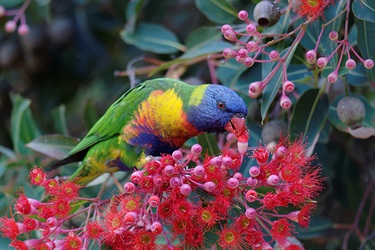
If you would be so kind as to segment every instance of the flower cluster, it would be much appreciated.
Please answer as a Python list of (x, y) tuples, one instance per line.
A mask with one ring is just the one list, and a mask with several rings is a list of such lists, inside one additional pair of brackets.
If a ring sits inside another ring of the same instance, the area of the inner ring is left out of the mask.
[[(290, 143), (284, 138), (279, 141), (272, 151), (260, 146), (254, 149), (251, 156), (258, 164), (249, 168), (248, 173), (243, 174), (239, 171), (241, 167), (241, 154), (234, 150), (229, 142), (219, 156), (202, 155), (202, 147), (196, 143), (187, 154), (177, 149), (172, 155), (165, 155), (152, 159), (142, 168), (133, 172), (129, 181), (124, 184), (124, 190), (108, 200), (78, 198), (78, 188), (73, 182), (64, 182), (60, 183), (55, 180), (46, 180), (44, 171), (35, 167), (30, 174), (30, 179), (33, 184), (43, 186), (50, 199), (45, 203), (28, 198), (22, 194), (15, 203), (15, 215), (22, 219), (2, 217), (0, 221), (0, 233), (12, 240), (11, 246), (17, 249), (86, 249), (92, 241), (114, 249), (176, 249), (191, 248), (208, 249), (215, 245), (223, 249), (272, 249), (271, 244), (277, 243), (281, 249), (303, 249), (302, 245), (293, 237), (295, 225), (307, 227), (316, 202), (314, 200), (322, 189), (322, 179), (319, 167), (311, 166), (312, 157), (305, 156), (306, 145), (300, 140)], [(87, 218), (83, 226), (72, 228), (66, 228), (64, 223), (73, 217), (87, 213)], [(28, 232), (39, 230), (43, 236), (39, 239), (26, 239)], [(92, 202), (89, 206), (78, 208), (83, 201)]]
[[(25, 11), (31, 2), (31, 0), (26, 0), (23, 4), (19, 9), (10, 10), (6, 10), (3, 6), (0, 5), (0, 18), (4, 16), (13, 16), (13, 19), (6, 22), (5, 25), (5, 31), (10, 33), (15, 31), (17, 29), (17, 30), (18, 34), (22, 36), (27, 34), (29, 31), (29, 27), (27, 24), (25, 15)], [(17, 27), (17, 22), (20, 21), (20, 25)]]
[[(78, 249), (71, 246), (82, 244), (74, 234), (74, 232), (69, 232), (65, 239), (56, 239), (56, 235), (66, 233), (61, 227), (64, 222), (69, 216), (79, 195), (80, 186), (70, 181), (63, 182), (53, 179), (47, 179), (45, 171), (35, 166), (29, 173), (30, 182), (34, 185), (43, 187), (49, 199), (44, 202), (35, 199), (29, 198), (24, 194), (20, 194), (16, 200), (14, 206), (17, 216), (21, 219), (17, 220), (12, 215), (12, 218), (0, 217), (0, 231), (3, 236), (12, 240), (11, 246), (17, 249)], [(39, 231), (43, 237), (40, 239), (28, 239), (22, 241), (18, 239), (33, 231)]]
[[(238, 18), (246, 24), (245, 28), (241, 25), (235, 28), (227, 24), (222, 26), (221, 31), (225, 39), (234, 43), (235, 47), (224, 49), (222, 55), (227, 59), (234, 58), (237, 62), (242, 64), (247, 67), (251, 67), (256, 63), (272, 63), (272, 68), (270, 72), (263, 80), (250, 83), (248, 93), (251, 98), (257, 98), (272, 79), (280, 76), (282, 87), (282, 93), (279, 101), (280, 105), (283, 109), (288, 109), (293, 105), (287, 94), (293, 92), (295, 88), (294, 82), (288, 80), (287, 69), (291, 56), (298, 45), (306, 33), (307, 26), (314, 22), (318, 17), (322, 16), (324, 10), (331, 5), (332, 0), (293, 0), (288, 2), (290, 7), (297, 15), (304, 17), (308, 20), (301, 24), (289, 33), (279, 34), (262, 33), (258, 30), (259, 26), (263, 26), (264, 23), (270, 24), (273, 16), (275, 16), (276, 8), (271, 6), (275, 5), (267, 1), (262, 1), (254, 8), (254, 21), (248, 18), (248, 13), (244, 10), (238, 11)], [(333, 83), (337, 81), (340, 65), (345, 54), (348, 58), (345, 64), (349, 70), (353, 70), (356, 66), (356, 62), (351, 56), (352, 53), (363, 64), (365, 68), (370, 69), (374, 68), (374, 61), (370, 59), (365, 60), (359, 55), (350, 43), (348, 39), (348, 27), (350, 8), (350, 1), (348, 1), (345, 10), (337, 16), (323, 24), (322, 28), (314, 49), (310, 50), (306, 53), (306, 61), (310, 64), (315, 64), (322, 69), (326, 66), (331, 58), (338, 53), (340, 53), (337, 65), (333, 72), (329, 74), (327, 78), (328, 82)], [(318, 48), (325, 28), (337, 18), (346, 13), (344, 36), (343, 40), (338, 40), (338, 31), (333, 31), (329, 33), (329, 37), (337, 46), (330, 55), (317, 58), (318, 54)], [(289, 48), (280, 53), (271, 46), (287, 38), (293, 37), (293, 42)], [(262, 5), (262, 13), (269, 11), (260, 19), (257, 8), (258, 5)], [(265, 19), (268, 15), (270, 19), (266, 22), (261, 19)]]

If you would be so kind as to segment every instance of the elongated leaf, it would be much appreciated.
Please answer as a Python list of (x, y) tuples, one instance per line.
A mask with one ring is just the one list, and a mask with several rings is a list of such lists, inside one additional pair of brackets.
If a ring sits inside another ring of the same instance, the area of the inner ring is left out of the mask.
[(192, 48), (212, 41), (217, 41), (221, 40), (222, 35), (221, 34), (218, 30), (217, 28), (209, 26), (204, 26), (196, 29), (191, 32), (188, 36), (186, 40), (186, 45), (188, 48)]
[[(277, 61), (273, 63), (272, 64), (271, 68), (274, 69), (278, 67), (277, 71), (276, 72), (270, 81), (267, 85), (263, 93), (261, 109), (262, 121), (265, 119), (269, 108), (271, 105), (281, 85), (282, 79), (282, 67), (281, 62)], [(287, 68), (297, 46), (297, 44), (296, 43), (294, 47), (289, 47), (285, 49), (280, 53), (280, 57), (284, 57), (283, 56), (290, 51), (285, 61), (285, 67)]]
[(328, 111), (329, 107), (329, 103), (328, 98), (326, 94), (320, 94), (318, 89), (310, 89), (305, 92), (300, 98), (295, 105), (293, 112), (289, 128), (290, 140), (293, 141), (302, 133), (307, 139), (311, 144), (316, 137), (324, 127), (326, 120), (326, 115)]
[(52, 115), (54, 119), (54, 124), (57, 132), (62, 134), (64, 135), (68, 135), (68, 131), (65, 116), (65, 105), (60, 105), (52, 111)]
[(135, 28), (138, 15), (143, 6), (144, 2), (144, 0), (135, 0), (131, 1), (128, 1), (128, 3), (126, 7), (126, 20), (127, 18), (126, 29), (131, 33), (133, 33)]
[(212, 54), (216, 53), (221, 52), (226, 48), (231, 46), (232, 45), (228, 43), (223, 41), (215, 41), (215, 42), (199, 44), (199, 45), (194, 47), (190, 49), (184, 54), (180, 57), (174, 60), (165, 63), (161, 65), (151, 72), (150, 75), (152, 75), (162, 70), (163, 70), (167, 69), (173, 65), (180, 64), (191, 61), (191, 59), (197, 58), (198, 57)]
[(231, 23), (233, 21), (237, 18), (237, 13), (233, 6), (227, 1), (225, 0), (195, 0), (195, 3), (198, 9), (209, 19), (214, 22), (221, 24), (227, 23)]
[(375, 1), (363, 0), (357, 0), (352, 2), (352, 10), (355, 17), (364, 21), (373, 22), (374, 24), (375, 20)]
[(11, 116), (11, 136), (13, 144), (14, 150), (17, 153), (26, 154), (31, 153), (24, 145), (28, 142), (41, 135), (32, 116), (29, 108), (31, 101), (20, 96), (21, 95), (13, 94), (11, 96), (12, 104), (13, 104)]
[(127, 29), (122, 30), (120, 34), (121, 38), (127, 43), (135, 46), (142, 50), (156, 53), (165, 54), (170, 54), (185, 50), (184, 46), (178, 42), (176, 35), (162, 25), (151, 23), (140, 23), (133, 32)]
[(78, 140), (74, 138), (61, 135), (46, 135), (37, 138), (25, 145), (29, 148), (33, 150), (44, 154), (48, 156), (59, 160), (64, 158), (74, 147), (74, 146), (78, 144)]
[(198, 142), (202, 147), (203, 151), (202, 149), (203, 154), (208, 153), (211, 155), (217, 155), (221, 152), (220, 151), (217, 145), (217, 141), (215, 138), (214, 134), (209, 134), (205, 133), (200, 135), (197, 137)]
[[(355, 22), (358, 30), (358, 47), (361, 52), (363, 58), (365, 59), (369, 59), (375, 60), (375, 22), (369, 22), (355, 18)], [(375, 67), (370, 70), (366, 70), (369, 76), (371, 82), (375, 82)]]

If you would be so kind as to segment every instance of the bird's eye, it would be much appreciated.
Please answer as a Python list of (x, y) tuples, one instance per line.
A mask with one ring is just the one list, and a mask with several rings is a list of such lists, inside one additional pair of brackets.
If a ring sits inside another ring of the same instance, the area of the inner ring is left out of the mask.
[(220, 101), (217, 102), (217, 107), (220, 109), (224, 109), (225, 107), (225, 106), (224, 102)]

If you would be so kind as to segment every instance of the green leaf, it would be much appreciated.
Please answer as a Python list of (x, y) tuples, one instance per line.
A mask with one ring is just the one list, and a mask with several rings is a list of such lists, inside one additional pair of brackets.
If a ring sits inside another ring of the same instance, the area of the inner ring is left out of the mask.
[(332, 222), (328, 219), (324, 217), (318, 216), (313, 216), (310, 222), (309, 227), (305, 229), (301, 228), (297, 228), (298, 236), (298, 238), (303, 239), (308, 239), (317, 238), (320, 236), (327, 235), (328, 230), (332, 229), (333, 227)]
[(140, 23), (133, 32), (127, 29), (122, 30), (120, 34), (121, 38), (128, 44), (133, 45), (142, 50), (156, 53), (165, 54), (169, 54), (176, 53), (179, 51), (184, 51), (185, 47), (179, 43), (177, 38), (175, 34), (170, 31), (163, 26), (159, 24), (149, 23)]
[(60, 105), (52, 111), (52, 114), (54, 122), (55, 127), (57, 132), (62, 134), (64, 135), (68, 135), (68, 131), (65, 116), (65, 109), (66, 111), (65, 105)]
[(211, 155), (217, 155), (221, 152), (220, 151), (217, 145), (217, 141), (214, 135), (215, 134), (211, 134), (206, 133), (199, 135), (197, 138), (198, 142), (202, 147), (203, 150), (202, 151), (203, 154), (209, 153)]
[(32, 117), (29, 107), (31, 103), (30, 99), (26, 99), (17, 94), (11, 94), (11, 99), (13, 105), (11, 115), (11, 136), (13, 144), (14, 149), (15, 153), (28, 154), (32, 152), (25, 147), (25, 143), (26, 143), (41, 135), (38, 129), (34, 120)]
[(305, 92), (299, 99), (295, 105), (292, 115), (291, 120), (289, 127), (290, 140), (294, 141), (302, 132), (304, 137), (306, 137), (311, 144), (319, 134), (325, 125), (326, 117), (329, 107), (329, 103), (328, 98), (326, 94), (321, 94), (319, 89), (310, 89)]
[(225, 0), (195, 0), (195, 3), (197, 7), (208, 19), (212, 21), (220, 24), (229, 23), (233, 22), (237, 17), (237, 13), (233, 6), (227, 1)]
[[(265, 119), (269, 108), (274, 100), (277, 93), (281, 85), (282, 79), (282, 72), (283, 72), (281, 63), (280, 61), (276, 61), (276, 62), (271, 63), (270, 68), (275, 69), (277, 66), (278, 68), (276, 72), (265, 88), (264, 92), (263, 93), (261, 109), (262, 121)], [(288, 66), (296, 48), (297, 48), (297, 44), (294, 45), (296, 46), (286, 48), (280, 53), (280, 57), (282, 57), (289, 53), (285, 61), (285, 67), (288, 68)], [(267, 71), (270, 72), (272, 71)]]
[(232, 45), (228, 43), (223, 41), (214, 41), (216, 42), (203, 43), (196, 46), (190, 49), (184, 54), (180, 57), (174, 60), (172, 60), (161, 65), (151, 72), (150, 75), (153, 75), (162, 70), (163, 70), (167, 69), (173, 65), (178, 64), (180, 64), (191, 61), (192, 59), (197, 58), (201, 56), (217, 53), (222, 51), (226, 48), (231, 46)]
[(33, 150), (41, 153), (58, 160), (62, 159), (78, 144), (78, 140), (74, 138), (61, 135), (46, 135), (37, 138), (25, 145), (29, 148)]
[(352, 2), (352, 10), (355, 17), (364, 21), (373, 22), (375, 22), (375, 1), (363, 0), (357, 0)]
[(136, 23), (139, 13), (141, 10), (144, 4), (144, 0), (136, 0), (132, 1), (128, 1), (128, 3), (126, 7), (126, 13), (125, 13), (127, 21), (126, 24), (125, 29), (127, 30), (131, 33), (133, 33), (136, 26)]
[[(358, 47), (362, 55), (363, 59), (370, 59), (375, 60), (375, 23), (373, 22), (369, 22), (355, 18), (355, 22), (357, 27), (358, 33)], [(367, 74), (368, 74), (371, 82), (375, 82), (375, 66), (372, 70), (367, 70)]]
[(221, 40), (222, 35), (221, 34), (217, 28), (209, 26), (204, 26), (193, 30), (188, 36), (186, 40), (186, 46), (189, 48), (198, 47), (202, 45), (213, 41), (217, 41)]

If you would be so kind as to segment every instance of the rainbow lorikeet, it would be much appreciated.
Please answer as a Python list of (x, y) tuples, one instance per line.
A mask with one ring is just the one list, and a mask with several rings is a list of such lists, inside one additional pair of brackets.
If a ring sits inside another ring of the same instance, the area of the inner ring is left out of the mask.
[(78, 184), (85, 185), (104, 173), (130, 169), (134, 167), (138, 168), (145, 164), (147, 155), (158, 156), (165, 154), (170, 154), (175, 150), (179, 148), (190, 138), (205, 132), (222, 132), (226, 130), (236, 135), (239, 141), (247, 146), (248, 134), (244, 119), (247, 114), (247, 108), (243, 100), (233, 91), (226, 87), (215, 84), (207, 84), (196, 86), (189, 85), (180, 81), (172, 79), (161, 78), (159, 79), (149, 80), (129, 90), (110, 106), (106, 112), (96, 123), (87, 134), (68, 154), (64, 159), (53, 164), (51, 169), (71, 162), (82, 161), (81, 167), (69, 178), (75, 180)]

